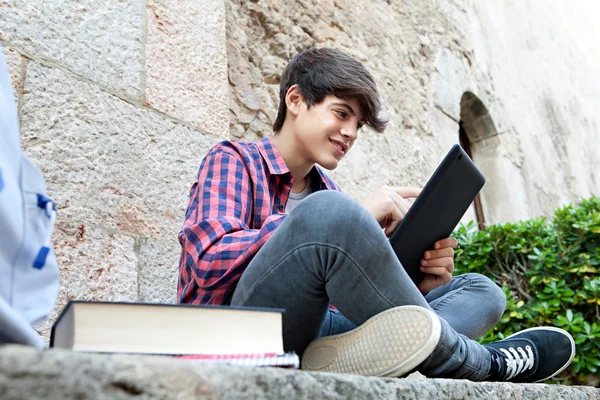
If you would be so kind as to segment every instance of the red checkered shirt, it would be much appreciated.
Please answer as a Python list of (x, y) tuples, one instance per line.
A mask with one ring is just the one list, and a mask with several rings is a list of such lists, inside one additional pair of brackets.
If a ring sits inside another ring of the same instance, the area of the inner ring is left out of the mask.
[[(197, 182), (191, 187), (189, 202), (183, 227), (178, 237), (182, 248), (179, 266), (178, 297), (179, 303), (200, 304), (228, 304), (242, 273), (252, 259), (286, 217), (285, 208), (293, 182), (293, 176), (271, 139), (266, 138), (254, 143), (224, 141), (212, 148), (200, 165)], [(311, 174), (318, 178), (318, 190), (340, 190), (339, 186), (315, 166)]]

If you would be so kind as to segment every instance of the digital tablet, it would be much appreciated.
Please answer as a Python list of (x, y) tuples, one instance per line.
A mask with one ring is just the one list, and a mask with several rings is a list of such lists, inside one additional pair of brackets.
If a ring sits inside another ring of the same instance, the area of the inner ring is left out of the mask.
[(419, 285), (426, 274), (420, 270), (420, 261), (427, 250), (432, 250), (436, 241), (449, 237), (485, 182), (485, 178), (462, 148), (457, 143), (450, 150), (427, 183), (406, 214), (403, 219), (390, 238), (390, 242), (399, 260), (415, 284)]

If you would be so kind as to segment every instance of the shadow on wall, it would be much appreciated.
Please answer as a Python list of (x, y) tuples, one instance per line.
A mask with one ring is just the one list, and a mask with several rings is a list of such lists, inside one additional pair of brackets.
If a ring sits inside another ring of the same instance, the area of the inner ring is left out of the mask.
[(475, 143), (484, 139), (497, 135), (498, 133), (494, 123), (487, 109), (481, 100), (471, 92), (466, 92), (461, 96), (460, 109), (460, 122), (470, 143)]

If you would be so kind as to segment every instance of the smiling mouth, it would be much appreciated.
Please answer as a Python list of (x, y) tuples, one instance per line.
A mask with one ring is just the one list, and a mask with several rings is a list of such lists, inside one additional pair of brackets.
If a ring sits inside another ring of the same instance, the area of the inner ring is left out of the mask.
[(343, 145), (335, 141), (331, 140), (330, 141), (334, 146), (335, 148), (339, 150), (339, 152), (343, 155), (345, 155), (346, 151)]

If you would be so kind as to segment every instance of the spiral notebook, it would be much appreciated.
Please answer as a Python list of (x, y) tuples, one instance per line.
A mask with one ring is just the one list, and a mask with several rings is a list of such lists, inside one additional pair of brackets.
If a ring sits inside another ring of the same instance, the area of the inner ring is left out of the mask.
[(214, 363), (244, 366), (278, 367), (285, 368), (299, 368), (299, 358), (297, 354), (293, 352), (283, 353), (284, 354), (270, 353), (246, 354), (228, 354), (206, 355), (183, 355), (178, 357), (178, 358), (194, 362), (199, 364), (208, 363)]

